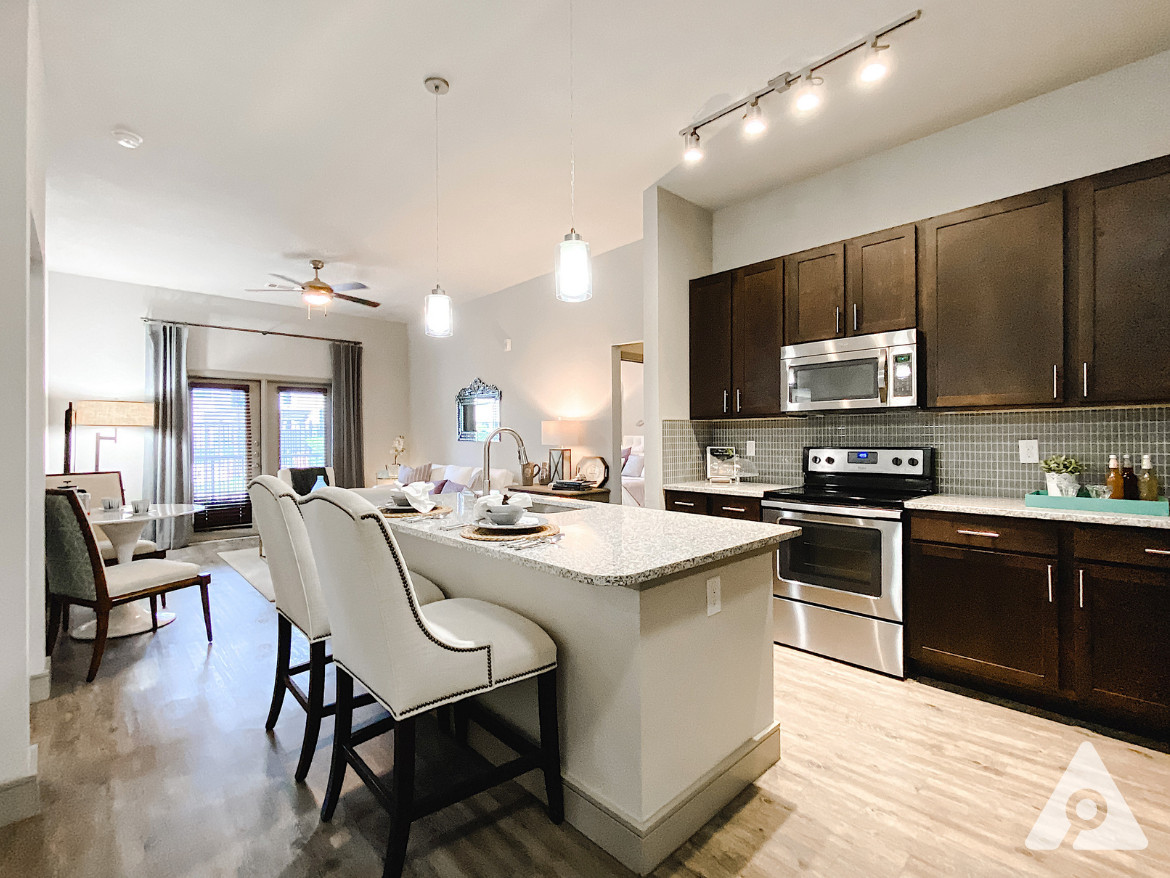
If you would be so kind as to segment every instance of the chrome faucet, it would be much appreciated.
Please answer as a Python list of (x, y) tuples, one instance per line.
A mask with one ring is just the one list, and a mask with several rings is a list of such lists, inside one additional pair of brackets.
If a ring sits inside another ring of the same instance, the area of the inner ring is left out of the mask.
[(518, 457), (521, 468), (529, 462), (527, 456), (524, 441), (516, 430), (502, 426), (489, 434), (485, 442), (484, 451), (483, 476), (484, 486), (483, 493), (485, 497), (491, 492), (490, 459), (490, 450), (493, 439), (498, 435), (505, 433), (513, 435), (518, 447)]

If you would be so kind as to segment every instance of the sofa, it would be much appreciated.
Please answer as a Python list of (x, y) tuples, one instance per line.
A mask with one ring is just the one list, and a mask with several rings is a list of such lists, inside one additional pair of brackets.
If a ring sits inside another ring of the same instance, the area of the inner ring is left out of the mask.
[[(402, 484), (408, 484), (413, 481), (429, 481), (434, 483), (437, 489), (455, 490), (454, 485), (463, 486), (477, 492), (483, 490), (482, 467), (473, 467), (438, 464), (431, 464), (430, 475), (419, 477), (420, 467), (399, 466), (397, 477)], [(493, 489), (503, 490), (516, 484), (520, 480), (516, 474), (505, 468), (491, 468), (491, 484)], [(440, 489), (440, 483), (452, 483), (444, 486)]]

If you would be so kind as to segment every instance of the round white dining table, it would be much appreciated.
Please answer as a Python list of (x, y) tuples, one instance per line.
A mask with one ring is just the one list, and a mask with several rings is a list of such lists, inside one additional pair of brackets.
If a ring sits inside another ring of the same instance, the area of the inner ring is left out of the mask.
[[(89, 512), (90, 525), (98, 527), (114, 547), (119, 565), (132, 562), (135, 548), (147, 524), (153, 521), (175, 518), (204, 511), (205, 507), (197, 504), (153, 504), (147, 512), (136, 513), (128, 506), (115, 510), (94, 509)], [(153, 630), (148, 598), (143, 600), (113, 608), (110, 613), (107, 638), (128, 636)], [(96, 621), (91, 620), (76, 627), (69, 633), (76, 640), (93, 640), (96, 633)], [(173, 612), (161, 611), (156, 615), (159, 628), (168, 624), (176, 618)]]

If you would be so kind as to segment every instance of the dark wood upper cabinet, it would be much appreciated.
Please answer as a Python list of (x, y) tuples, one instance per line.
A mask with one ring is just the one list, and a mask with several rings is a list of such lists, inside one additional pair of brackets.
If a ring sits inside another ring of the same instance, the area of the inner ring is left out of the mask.
[(923, 225), (921, 312), (919, 323), (927, 344), (927, 403), (932, 406), (1050, 405), (1063, 400), (1064, 332), (1064, 187), (1054, 187), (927, 220)]
[(732, 292), (733, 272), (728, 271), (692, 281), (690, 289), (690, 314), (689, 333), (690, 355), (690, 417), (699, 419), (723, 417), (729, 412), (732, 364)]
[(780, 352), (783, 335), (783, 281), (781, 260), (771, 260), (738, 270), (735, 275), (732, 296), (733, 329), (732, 340), (732, 413), (744, 416), (778, 415), (781, 411)]
[(916, 226), (908, 225), (852, 239), (845, 242), (845, 323), (848, 336), (913, 328), (916, 324), (917, 283), (916, 258)]
[(1076, 181), (1069, 186), (1070, 284), (1073, 290), (1070, 320), (1073, 324), (1069, 398), (1088, 403), (1170, 401), (1170, 158), (1163, 158)]
[(784, 260), (785, 344), (793, 344), (842, 337), (845, 333), (845, 246), (843, 241), (786, 256)]

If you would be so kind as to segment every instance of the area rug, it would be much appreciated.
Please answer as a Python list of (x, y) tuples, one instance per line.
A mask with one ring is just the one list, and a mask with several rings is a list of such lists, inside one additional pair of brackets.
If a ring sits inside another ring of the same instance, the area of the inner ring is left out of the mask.
[(275, 602), (275, 596), (268, 566), (266, 560), (260, 557), (258, 546), (249, 548), (220, 552), (219, 556), (270, 602)]

